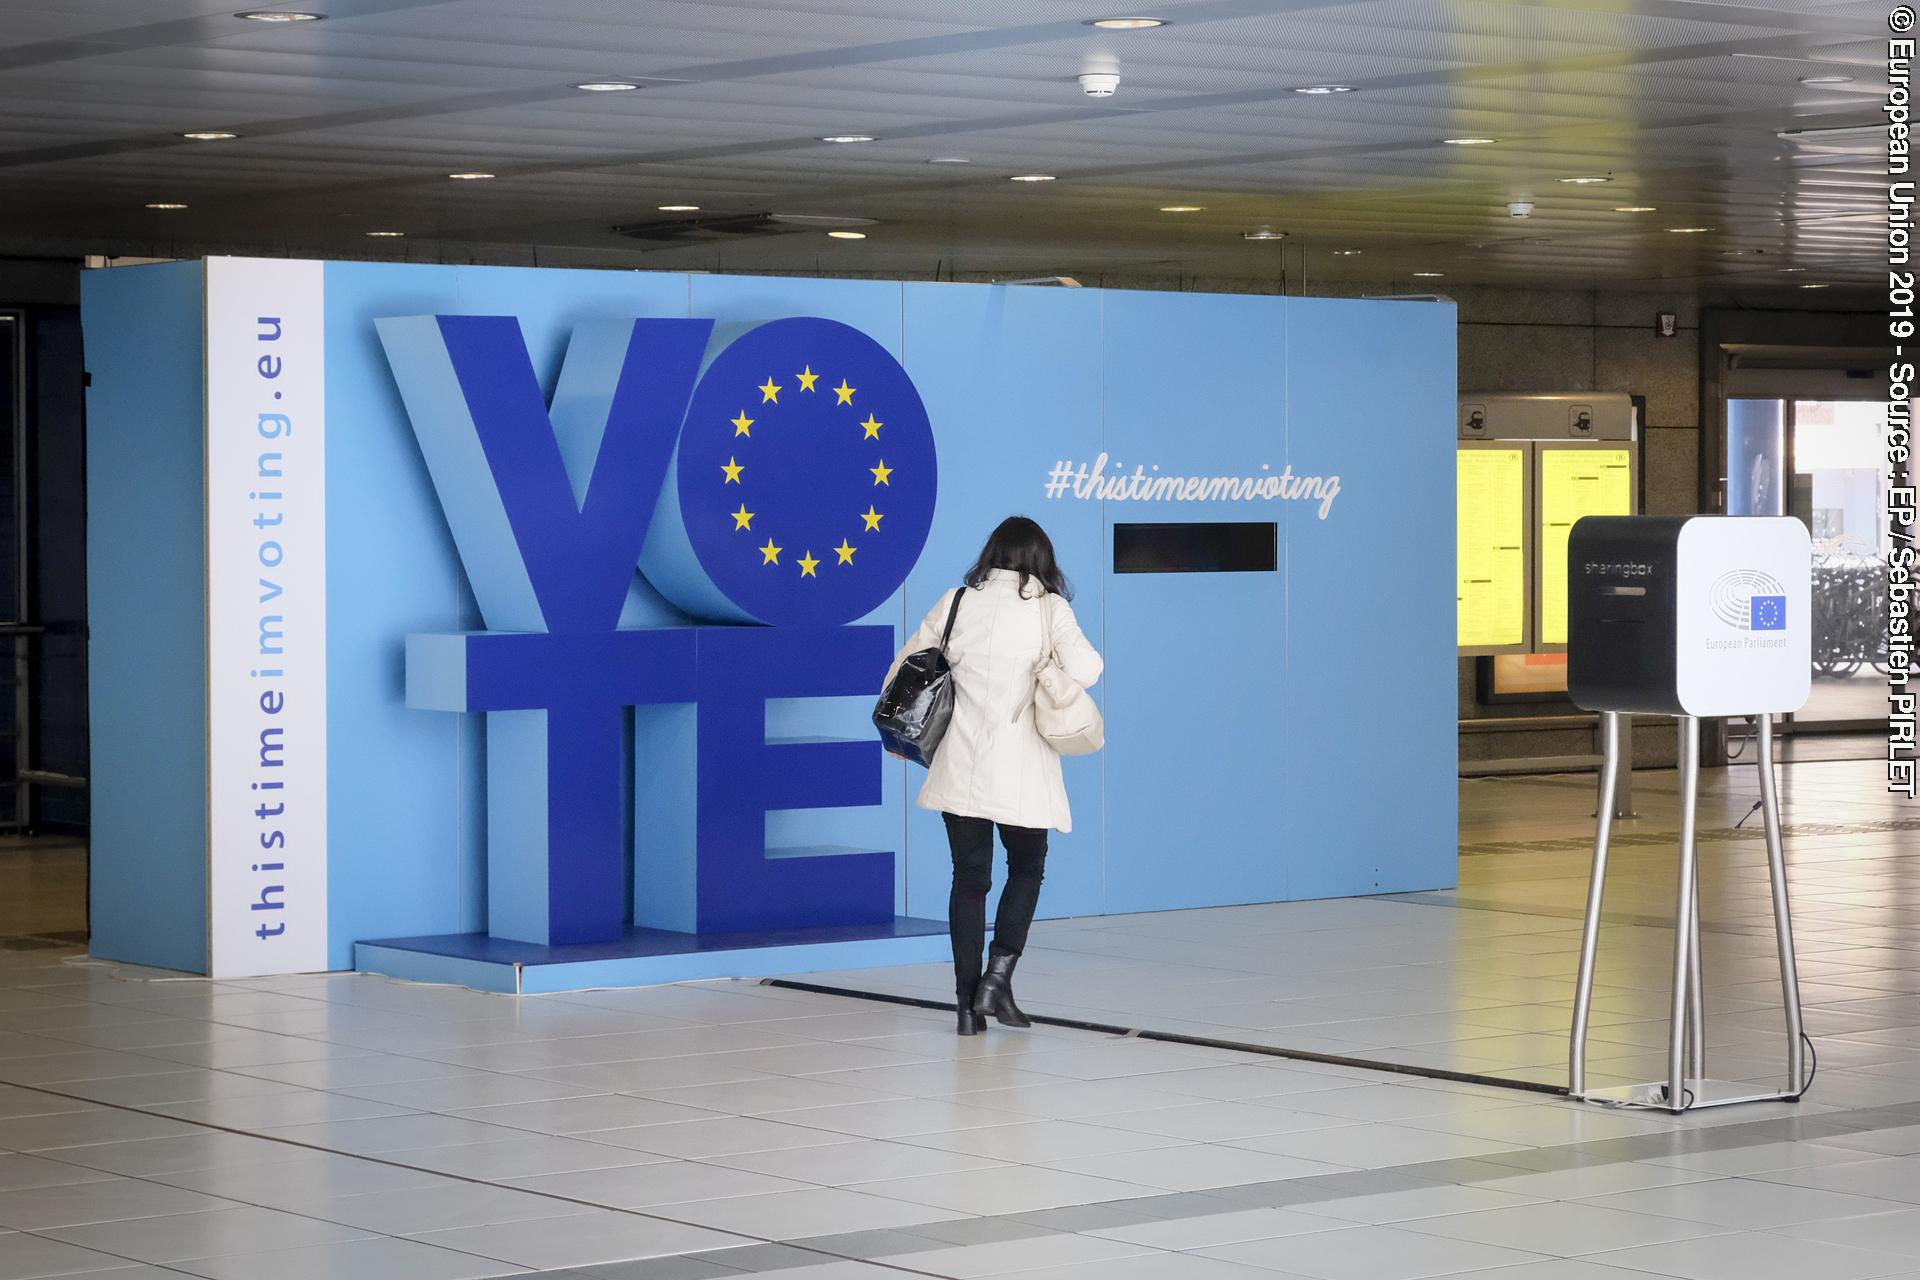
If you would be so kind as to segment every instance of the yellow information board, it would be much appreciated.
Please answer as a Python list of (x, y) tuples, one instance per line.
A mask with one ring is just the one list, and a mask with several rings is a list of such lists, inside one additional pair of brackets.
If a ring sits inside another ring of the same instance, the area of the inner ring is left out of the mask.
[(1528, 446), (1518, 443), (1512, 447), (1466, 446), (1457, 451), (1457, 641), (1460, 648), (1487, 649), (1526, 644), (1527, 568), (1525, 549), (1528, 466)]
[(1628, 515), (1633, 513), (1633, 477), (1629, 447), (1577, 446), (1539, 448), (1538, 521), (1536, 536), (1540, 608), (1538, 644), (1565, 646), (1567, 639), (1567, 592), (1568, 542), (1573, 523), (1586, 515)]

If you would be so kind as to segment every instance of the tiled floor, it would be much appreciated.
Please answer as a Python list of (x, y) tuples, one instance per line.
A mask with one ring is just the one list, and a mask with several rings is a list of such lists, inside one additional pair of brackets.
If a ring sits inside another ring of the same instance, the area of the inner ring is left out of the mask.
[[(1803, 975), (1823, 1068), (1808, 1101), (1680, 1116), (1600, 1110), (1529, 1093), (1055, 1028), (955, 1039), (949, 1014), (737, 982), (516, 1000), (344, 975), (217, 983), (89, 962), (69, 948), (0, 949), (0, 1276), (465, 1278), (554, 1272), (610, 1280), (692, 1280), (776, 1271), (786, 1280), (1023, 1275), (1031, 1280), (1408, 1280), (1457, 1274), (1484, 1280), (1832, 1280), (1920, 1275), (1920, 895), (1914, 814), (1876, 797), (1870, 764), (1795, 764), (1786, 772)], [(1590, 794), (1580, 779), (1464, 783), (1464, 889), (1445, 894), (1045, 924), (1022, 970), (1022, 997), (1034, 1010), (1550, 1078), (1561, 1060)], [(1726, 831), (1745, 808), (1750, 769), (1706, 805), (1710, 999), (1717, 1070), (1763, 1074), (1781, 1051), (1758, 843)], [(1605, 947), (1594, 1060), (1633, 1073), (1661, 1033), (1672, 777), (1640, 778), (1643, 837), (1622, 840)], [(935, 992), (945, 975), (926, 968), (820, 978)]]

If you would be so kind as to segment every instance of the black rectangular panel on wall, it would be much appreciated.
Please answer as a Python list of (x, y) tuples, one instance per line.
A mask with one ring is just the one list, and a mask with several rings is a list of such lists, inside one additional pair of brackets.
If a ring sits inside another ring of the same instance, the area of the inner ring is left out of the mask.
[(1277, 524), (1273, 522), (1196, 522), (1192, 523), (1126, 523), (1114, 525), (1114, 573), (1267, 572), (1277, 571)]

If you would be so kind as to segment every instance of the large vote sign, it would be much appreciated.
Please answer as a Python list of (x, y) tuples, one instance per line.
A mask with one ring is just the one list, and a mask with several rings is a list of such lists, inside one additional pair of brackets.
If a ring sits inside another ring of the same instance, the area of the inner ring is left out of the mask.
[[(654, 905), (698, 933), (878, 922), (894, 915), (894, 851), (767, 859), (763, 817), (769, 810), (878, 804), (881, 760), (877, 742), (768, 743), (764, 728), (768, 700), (870, 693), (891, 652), (891, 627), (844, 627), (893, 595), (914, 565), (932, 521), (937, 479), (932, 429), (911, 380), (890, 353), (855, 328), (822, 318), (779, 319), (719, 344), (708, 319), (634, 319), (576, 327), (550, 405), (514, 318), (446, 315), (380, 319), (377, 326), (488, 631), (408, 637), (407, 698), (416, 707), (488, 714), (489, 930), (494, 936), (549, 945), (608, 941), (627, 923), (624, 749), (625, 710), (654, 704), (695, 703), (693, 742), (652, 741), (663, 756), (696, 751), (694, 881), (689, 902)], [(621, 627), (636, 570), (691, 616), (734, 627)]]
[[(1454, 485), (1429, 483), (1453, 464), (1454, 309), (1434, 302), (473, 265), (217, 258), (86, 272), (91, 950), (100, 957), (224, 977), (348, 968), (500, 991), (557, 990), (942, 960), (952, 861), (942, 818), (914, 804), (924, 771), (884, 757), (868, 718), (891, 655), (1010, 513), (1042, 522), (1076, 591), (1071, 607), (1107, 666), (1094, 691), (1110, 727), (1105, 751), (1062, 761), (1074, 822), (1051, 838), (1042, 919), (1433, 889), (1454, 884), (1457, 842), (1452, 540)], [(1225, 717), (1207, 677), (1243, 639), (1255, 652)], [(1215, 524), (1264, 554), (1230, 567)]]

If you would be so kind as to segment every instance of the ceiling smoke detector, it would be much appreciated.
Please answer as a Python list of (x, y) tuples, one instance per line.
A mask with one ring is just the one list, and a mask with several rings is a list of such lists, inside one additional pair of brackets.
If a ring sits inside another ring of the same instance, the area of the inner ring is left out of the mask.
[(1102, 71), (1081, 73), (1078, 77), (1082, 92), (1087, 96), (1095, 98), (1104, 98), (1113, 96), (1119, 87), (1120, 77), (1117, 72)]

